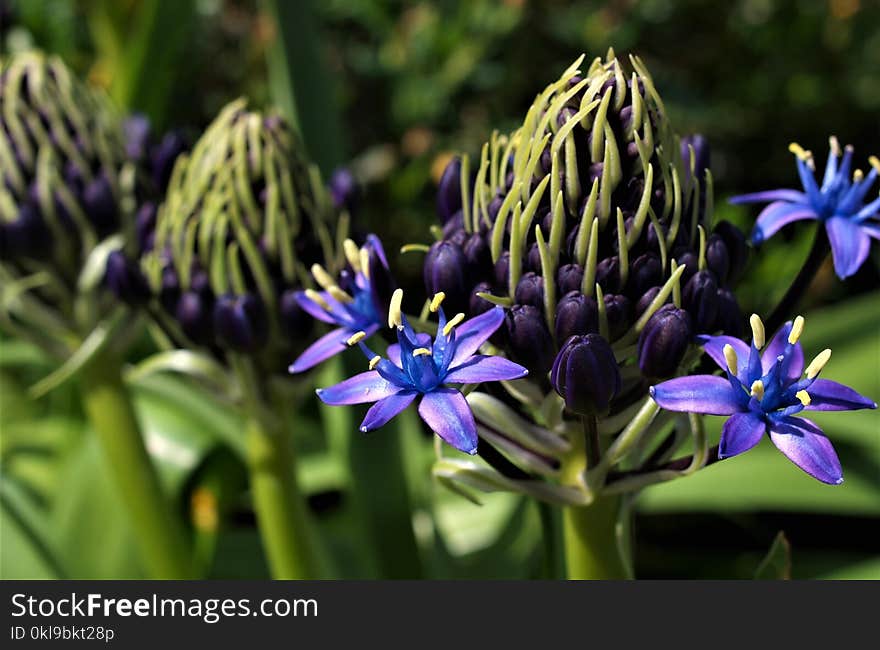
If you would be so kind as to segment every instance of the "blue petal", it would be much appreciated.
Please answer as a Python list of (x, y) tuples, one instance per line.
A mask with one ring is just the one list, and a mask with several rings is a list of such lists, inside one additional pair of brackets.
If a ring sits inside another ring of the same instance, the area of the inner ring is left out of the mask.
[(331, 357), (347, 349), (346, 342), (353, 332), (345, 328), (339, 328), (331, 331), (317, 340), (311, 345), (289, 366), (288, 370), (292, 375), (309, 369)]
[(500, 307), (495, 307), (480, 315), (462, 323), (455, 329), (455, 353), (449, 367), (453, 367), (463, 362), (474, 354), (480, 347), (501, 325), (504, 320), (504, 310)]
[(778, 356), (784, 355), (783, 370), (786, 377), (792, 380), (800, 378), (804, 369), (804, 353), (801, 345), (798, 341), (793, 345), (788, 344), (788, 337), (793, 324), (789, 321), (780, 328), (764, 349), (761, 360), (763, 373), (767, 374), (777, 361)]
[(307, 297), (304, 291), (297, 291), (294, 295), (295, 300), (303, 310), (316, 319), (328, 323), (336, 323), (336, 319), (326, 310), (318, 304)]
[(374, 402), (399, 392), (401, 388), (381, 377), (377, 371), (373, 370), (359, 374), (331, 387), (324, 389), (319, 389), (315, 392), (323, 402), (332, 405), (347, 405)]
[(742, 396), (737, 395), (727, 378), (710, 375), (697, 375), (676, 378), (651, 387), (650, 393), (655, 402), (664, 409), (673, 411), (698, 413), (714, 415), (731, 415), (745, 410), (742, 400), (746, 397), (744, 390)]
[(737, 354), (738, 367), (737, 370), (737, 376), (745, 382), (746, 373), (750, 352), (750, 346), (741, 340), (730, 336), (724, 335), (718, 336), (702, 335), (697, 337), (699, 342), (703, 345), (703, 349), (718, 366), (723, 370), (727, 371), (727, 364), (723, 351), (725, 345), (731, 345)]
[[(818, 205), (821, 203), (821, 194), (816, 182), (813, 171), (805, 161), (798, 159), (796, 163), (802, 184), (811, 204)], [(844, 157), (844, 167), (846, 164), (848, 158)]]
[[(399, 344), (395, 343), (388, 346), (386, 353), (387, 358), (399, 367), (402, 367), (401, 360), (401, 348)], [(431, 336), (425, 333), (418, 333), (416, 336), (419, 347), (425, 347), (430, 348), (432, 343)]]
[(880, 197), (865, 206), (855, 215), (856, 220), (862, 221), (880, 213)]
[(874, 182), (878, 176), (878, 172), (876, 168), (872, 168), (868, 175), (861, 181), (856, 183), (850, 188), (839, 202), (837, 212), (841, 215), (846, 215), (852, 213), (855, 209), (864, 199)]
[(807, 200), (806, 194), (800, 191), (787, 189), (779, 189), (734, 196), (729, 199), (730, 204), (742, 204), (760, 202), (784, 201), (785, 202), (806, 204)]
[(419, 414), (432, 430), (443, 440), (458, 450), (470, 454), (476, 454), (478, 441), (475, 420), (468, 404), (464, 397), (459, 391), (449, 388), (439, 388), (424, 395), (419, 407)]
[(412, 402), (418, 394), (416, 391), (400, 391), (400, 392), (381, 399), (368, 410), (360, 426), (361, 432), (368, 432), (376, 429), (382, 426), (412, 403)]
[(759, 443), (767, 427), (765, 423), (756, 413), (737, 413), (731, 416), (723, 425), (719, 448), (719, 458), (723, 459), (737, 455), (749, 450)]
[(843, 280), (857, 272), (868, 256), (870, 245), (870, 240), (868, 235), (856, 221), (842, 217), (833, 217), (826, 221), (826, 229), (831, 246), (836, 274)]
[(815, 423), (804, 418), (788, 417), (770, 424), (770, 437), (775, 446), (790, 460), (809, 475), (824, 483), (839, 484), (843, 482), (842, 469), (836, 453), (829, 440)]
[(872, 400), (860, 394), (848, 386), (827, 379), (816, 379), (807, 390), (812, 401), (806, 408), (807, 410), (828, 411), (841, 411), (877, 408), (877, 404)]
[(760, 244), (773, 235), (784, 226), (795, 221), (817, 219), (818, 216), (813, 208), (808, 205), (797, 203), (789, 203), (778, 201), (766, 206), (759, 216), (752, 233), (752, 239), (755, 244)]
[(467, 384), (496, 381), (520, 379), (529, 373), (525, 368), (503, 357), (484, 355), (475, 355), (464, 363), (451, 369), (442, 381), (449, 383), (458, 383)]
[(375, 251), (381, 262), (386, 269), (390, 267), (389, 266), (383, 246), (379, 238), (374, 234), (369, 234), (366, 239), (366, 244)]

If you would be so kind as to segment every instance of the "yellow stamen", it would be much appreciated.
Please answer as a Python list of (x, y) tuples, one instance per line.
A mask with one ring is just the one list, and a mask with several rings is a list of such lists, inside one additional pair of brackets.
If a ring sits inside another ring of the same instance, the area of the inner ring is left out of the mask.
[(803, 331), (805, 322), (803, 317), (799, 315), (795, 319), (788, 337), (788, 343), (794, 345), (799, 339)]
[(398, 288), (393, 293), (390, 302), (388, 321), (389, 328), (398, 327), (402, 327), (402, 321), (401, 306), (403, 295), (403, 290)]
[(738, 358), (735, 349), (730, 344), (726, 344), (723, 348), (723, 352), (729, 371), (732, 375), (736, 375), (738, 371)]
[(812, 153), (808, 150), (803, 149), (798, 143), (792, 142), (789, 146), (789, 151), (797, 156), (801, 161), (807, 161), (812, 158)]
[(829, 139), (829, 143), (831, 152), (835, 157), (839, 157), (841, 155), (841, 151), (839, 141), (836, 136), (831, 136)]
[(359, 252), (360, 260), (360, 264), (362, 273), (369, 279), (369, 251), (365, 248), (361, 248)]
[(805, 374), (808, 379), (814, 379), (821, 371), (830, 359), (831, 355), (831, 349), (825, 349), (816, 356), (806, 369)]
[(307, 298), (318, 305), (325, 310), (329, 311), (330, 309), (329, 305), (320, 293), (312, 289), (306, 289), (305, 294)]
[(327, 288), (327, 292), (335, 299), (340, 302), (345, 303), (351, 303), (355, 300), (347, 293), (337, 286), (334, 285)]
[(801, 390), (796, 393), (796, 396), (802, 404), (804, 406), (809, 406), (811, 403), (811, 398), (809, 394), (808, 394), (806, 390)]
[(759, 401), (763, 399), (764, 393), (764, 387), (763, 383), (760, 379), (754, 381), (751, 386), (750, 393), (754, 397)]
[(430, 306), (430, 310), (433, 314), (437, 312), (446, 296), (446, 294), (441, 291), (434, 295), (431, 301)]
[(858, 183), (862, 181), (864, 177), (864, 172), (860, 169), (856, 169), (853, 173), (853, 181), (854, 183)]
[(377, 355), (373, 357), (372, 357), (369, 362), (369, 369), (372, 370), (378, 365), (381, 360), (381, 356)]
[(765, 343), (765, 330), (764, 325), (759, 315), (753, 313), (750, 318), (750, 324), (752, 329), (754, 345), (758, 350), (762, 349)]
[(329, 288), (336, 285), (335, 281), (329, 273), (319, 264), (316, 263), (311, 266), (311, 272), (317, 283), (324, 289), (329, 291)]
[(431, 350), (427, 348), (415, 348), (412, 353), (414, 357), (430, 355), (432, 354)]
[(448, 337), (453, 328), (459, 324), (465, 319), (465, 315), (462, 313), (458, 313), (449, 321), (447, 323), (443, 329), (443, 334)]
[(343, 241), (343, 249), (346, 257), (350, 265), (356, 272), (361, 270), (360, 257), (360, 252), (358, 246), (350, 238)]
[(349, 346), (353, 346), (361, 341), (366, 338), (366, 333), (363, 331), (358, 331), (351, 336), (345, 343)]
[(869, 163), (873, 168), (879, 172), (880, 172), (880, 159), (876, 156), (870, 156), (868, 159)]

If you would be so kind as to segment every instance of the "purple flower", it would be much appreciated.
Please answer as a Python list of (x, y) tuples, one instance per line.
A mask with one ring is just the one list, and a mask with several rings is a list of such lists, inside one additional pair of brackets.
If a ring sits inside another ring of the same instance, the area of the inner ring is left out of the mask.
[(876, 403), (844, 385), (817, 377), (831, 355), (830, 349), (823, 350), (804, 370), (804, 353), (798, 341), (805, 321), (800, 317), (784, 325), (761, 354), (765, 341), (763, 324), (757, 315), (751, 315), (753, 341), (750, 345), (729, 336), (700, 336), (705, 351), (727, 374), (727, 378), (711, 375), (679, 377), (651, 387), (650, 393), (656, 403), (667, 410), (731, 416), (723, 426), (718, 458), (734, 456), (753, 448), (767, 431), (776, 447), (796, 465), (813, 477), (825, 483), (838, 484), (843, 481), (840, 463), (831, 443), (818, 426), (808, 419), (794, 416), (804, 410), (837, 411), (876, 408)]
[(437, 294), (431, 304), (432, 311), (439, 311), (438, 333), (432, 341), (431, 335), (415, 332), (400, 311), (402, 291), (398, 289), (394, 294), (389, 312), (389, 325), (396, 327), (398, 342), (388, 347), (386, 360), (375, 354), (362, 342), (366, 334), (360, 331), (349, 339), (349, 345), (358, 343), (370, 362), (370, 370), (350, 378), (334, 386), (316, 391), (318, 396), (326, 404), (341, 405), (375, 402), (360, 425), (360, 431), (367, 432), (382, 426), (420, 396), (419, 415), (440, 438), (460, 451), (474, 455), (477, 450), (477, 432), (474, 417), (463, 394), (447, 384), (475, 384), (484, 382), (519, 379), (529, 374), (525, 368), (502, 357), (475, 354), (483, 343), (498, 329), (504, 320), (504, 311), (499, 306), (465, 322), (461, 313), (448, 321), (440, 305), (444, 294)]
[(379, 329), (386, 306), (383, 294), (391, 282), (388, 264), (381, 242), (375, 235), (368, 235), (366, 245), (360, 249), (350, 240), (346, 240), (344, 247), (351, 271), (342, 271), (339, 284), (319, 265), (312, 266), (312, 274), (324, 291), (305, 290), (296, 292), (294, 298), (303, 310), (318, 320), (339, 326), (313, 343), (289, 366), (289, 372), (298, 373), (307, 370), (346, 349), (346, 341), (356, 333), (363, 331), (369, 337)]
[(880, 171), (880, 160), (872, 155), (869, 159), (872, 169), (866, 176), (859, 170), (851, 171), (853, 148), (847, 145), (842, 154), (837, 139), (831, 137), (830, 150), (821, 186), (817, 185), (814, 175), (815, 165), (811, 152), (803, 150), (798, 144), (790, 144), (790, 149), (797, 157), (797, 165), (804, 192), (785, 189), (767, 191), (733, 197), (731, 203), (772, 202), (760, 213), (752, 234), (752, 243), (759, 244), (774, 234), (785, 225), (798, 220), (817, 220), (824, 223), (831, 246), (836, 274), (842, 279), (852, 276), (865, 261), (869, 252), (871, 238), (880, 239), (880, 224), (876, 220), (880, 207), (880, 197), (866, 204), (864, 200)]

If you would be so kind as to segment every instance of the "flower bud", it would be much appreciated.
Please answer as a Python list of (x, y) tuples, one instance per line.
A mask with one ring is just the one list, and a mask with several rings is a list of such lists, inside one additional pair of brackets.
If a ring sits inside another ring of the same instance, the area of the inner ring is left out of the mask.
[(183, 332), (190, 340), (199, 345), (209, 345), (213, 343), (213, 333), (214, 329), (213, 314), (214, 303), (212, 295), (208, 292), (200, 292), (193, 290), (182, 292), (177, 302), (174, 314)]
[(702, 180), (705, 170), (710, 168), (710, 149), (708, 141), (703, 135), (697, 134), (681, 137), (681, 152), (685, 170), (686, 177), (690, 178), (691, 162), (691, 148), (693, 151), (693, 166), (698, 179)]
[(105, 284), (115, 296), (127, 304), (136, 305), (145, 303), (151, 294), (145, 278), (135, 262), (130, 259), (122, 252), (117, 250), (110, 253), (107, 259), (105, 274)]
[(329, 183), (329, 191), (334, 204), (337, 210), (345, 209), (350, 213), (354, 213), (360, 193), (358, 183), (353, 174), (348, 168), (340, 167), (333, 171)]
[(102, 238), (113, 232), (118, 226), (118, 212), (116, 203), (110, 183), (106, 176), (102, 173), (86, 186), (83, 195), (83, 205), (84, 211), (94, 227), (99, 237)]
[(727, 279), (730, 268), (730, 261), (728, 251), (725, 243), (721, 237), (717, 234), (713, 234), (708, 237), (706, 248), (706, 261), (708, 269), (714, 273), (717, 279), (719, 284), (725, 284)]
[(583, 279), (583, 268), (577, 264), (567, 264), (560, 267), (557, 273), (557, 286), (559, 294), (565, 295), (570, 292), (575, 291), (580, 292)]
[(737, 227), (729, 222), (725, 221), (721, 221), (715, 226), (714, 231), (725, 243), (729, 261), (729, 274), (727, 279), (727, 283), (732, 284), (736, 283), (741, 276), (745, 268), (748, 258), (749, 250), (744, 233)]
[(639, 337), (637, 350), (638, 362), (643, 375), (651, 379), (672, 377), (682, 360), (693, 337), (690, 315), (683, 309), (668, 304), (661, 307), (648, 321)]
[(718, 312), (714, 326), (716, 330), (720, 330), (725, 334), (739, 338), (743, 330), (743, 315), (734, 294), (728, 288), (720, 288), (717, 293), (718, 307)]
[(530, 305), (542, 309), (544, 300), (544, 282), (542, 277), (533, 272), (528, 272), (522, 276), (516, 288), (514, 299), (515, 304)]
[(662, 287), (658, 286), (655, 286), (646, 290), (638, 300), (635, 307), (635, 315), (637, 319), (644, 313), (659, 293)]
[(479, 315), (488, 311), (495, 307), (492, 303), (479, 296), (478, 293), (487, 293), (491, 294), (491, 286), (486, 282), (481, 282), (476, 285), (472, 291), (469, 300), (469, 306), (468, 313), (471, 318)]
[(662, 265), (659, 257), (652, 253), (644, 253), (635, 259), (632, 263), (630, 269), (628, 285), (629, 289), (628, 293), (634, 297), (640, 297), (650, 288), (657, 285), (662, 284)]
[(617, 363), (610, 345), (605, 339), (597, 334), (589, 334), (581, 336), (574, 336), (568, 339), (553, 362), (551, 374), (551, 383), (558, 394), (564, 398), (567, 410), (578, 414), (588, 416), (605, 414), (608, 410), (611, 401), (621, 389), (621, 380)]
[(593, 297), (585, 296), (578, 291), (573, 291), (566, 294), (557, 304), (555, 324), (557, 345), (561, 345), (571, 336), (598, 332), (598, 309), (596, 301)]
[(693, 275), (684, 287), (682, 294), (682, 305), (692, 316), (695, 333), (708, 333), (714, 331), (716, 318), (718, 313), (718, 286), (711, 272), (707, 271), (700, 271)]
[(516, 305), (506, 313), (506, 337), (511, 359), (527, 368), (533, 378), (543, 378), (550, 369), (554, 358), (554, 345), (546, 324), (542, 310), (530, 305)]
[(467, 264), (467, 270), (469, 277), (476, 278), (487, 277), (493, 268), (490, 249), (484, 236), (478, 233), (472, 233), (465, 241), (462, 247)]
[(228, 295), (220, 296), (214, 308), (214, 327), (220, 344), (241, 352), (254, 352), (264, 345), (268, 336), (268, 323), (265, 309), (260, 299), (250, 293), (240, 296)]
[(188, 149), (188, 141), (180, 131), (173, 130), (166, 133), (150, 153), (151, 173), (154, 184), (160, 191), (164, 192), (168, 185), (177, 158)]
[(609, 332), (609, 340), (614, 341), (627, 332), (632, 323), (633, 309), (631, 301), (625, 295), (613, 294), (604, 295), (604, 300)]
[(443, 291), (446, 295), (445, 304), (451, 313), (462, 311), (467, 307), (470, 292), (467, 281), (467, 261), (461, 247), (449, 241), (442, 240), (434, 243), (430, 248), (424, 261), (423, 272), (425, 286), (427, 295), (432, 296)]
[(494, 271), (494, 279), (496, 287), (501, 290), (506, 290), (508, 286), (510, 259), (510, 254), (508, 251), (504, 251), (499, 257), (495, 264)]
[(620, 281), (621, 280), (620, 263), (618, 256), (615, 255), (601, 260), (596, 267), (596, 281), (605, 293), (617, 293), (622, 289)]
[(441, 223), (446, 224), (462, 207), (461, 176), (461, 159), (455, 156), (446, 166), (440, 180), (437, 193), (437, 213)]

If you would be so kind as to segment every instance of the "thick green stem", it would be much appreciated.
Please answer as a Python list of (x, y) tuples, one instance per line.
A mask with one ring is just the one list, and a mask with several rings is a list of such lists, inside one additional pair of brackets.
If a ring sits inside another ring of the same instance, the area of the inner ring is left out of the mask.
[(144, 441), (127, 391), (121, 378), (119, 361), (106, 353), (99, 353), (81, 371), (81, 390), (83, 403), (90, 421), (100, 440), (115, 483), (127, 510), (149, 576), (158, 579), (184, 579), (193, 577), (188, 545), (181, 520), (175, 516), (171, 503), (165, 498), (157, 475), (144, 445)]
[(601, 579), (626, 579), (630, 576), (627, 567), (632, 565), (624, 559), (617, 531), (619, 515), (621, 510), (621, 498), (614, 496), (603, 497), (599, 496), (590, 506), (566, 506), (563, 511), (563, 535), (565, 550), (566, 572), (568, 579), (580, 580)]

